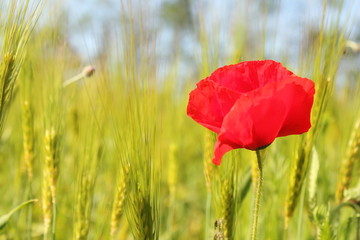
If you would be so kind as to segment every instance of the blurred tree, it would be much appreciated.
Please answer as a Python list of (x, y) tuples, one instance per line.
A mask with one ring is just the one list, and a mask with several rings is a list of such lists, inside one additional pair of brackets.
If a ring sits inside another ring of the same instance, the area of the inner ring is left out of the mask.
[(185, 52), (187, 51), (182, 51), (184, 46), (183, 41), (182, 41), (184, 37), (194, 37), (194, 29), (193, 16), (191, 10), (191, 0), (166, 0), (162, 5), (160, 10), (161, 12), (161, 19), (164, 23), (166, 25), (171, 29), (172, 33), (172, 46), (178, 51)]
[(161, 16), (164, 22), (172, 28), (173, 28), (176, 33), (187, 31), (192, 31), (193, 29), (193, 25), (191, 8), (191, 4), (190, 0), (169, 0), (164, 2), (161, 8)]

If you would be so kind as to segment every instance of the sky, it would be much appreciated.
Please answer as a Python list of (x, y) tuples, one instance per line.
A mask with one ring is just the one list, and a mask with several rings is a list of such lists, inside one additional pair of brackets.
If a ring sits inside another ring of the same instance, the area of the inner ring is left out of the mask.
[[(279, 8), (274, 13), (269, 16), (266, 28), (268, 29), (266, 47), (268, 51), (275, 53), (287, 48), (290, 55), (295, 55), (302, 41), (301, 36), (305, 28), (312, 25), (319, 25), (323, 7), (322, 0), (284, 0), (280, 1), (272, 0), (278, 3)], [(99, 49), (97, 48), (98, 42), (101, 38), (103, 24), (115, 24), (121, 12), (121, 6), (118, 0), (64, 0), (64, 9), (67, 13), (70, 19), (70, 26), (72, 26), (77, 30), (72, 30), (69, 36), (71, 43), (74, 47), (85, 59), (95, 55)], [(234, 9), (240, 9), (244, 1), (226, 0), (211, 0), (206, 1), (194, 0), (195, 4), (202, 2), (207, 6), (206, 11), (210, 27), (213, 22), (221, 22), (225, 29), (219, 37), (226, 38), (226, 27), (229, 21), (228, 16), (234, 17)], [(344, 9), (344, 14), (342, 17), (343, 21), (349, 17), (349, 12), (353, 12), (353, 27), (350, 31), (350, 38), (356, 35), (357, 31), (359, 31), (360, 15), (355, 13), (360, 11), (360, 1), (356, 0), (345, 0)], [(165, 42), (162, 46), (167, 46), (171, 33), (166, 28), (160, 33), (160, 39)], [(162, 2), (161, 0), (151, 0), (147, 1), (147, 8), (158, 9)], [(254, 22), (250, 23), (256, 28), (256, 20), (259, 16), (254, 16)], [(330, 10), (328, 14), (335, 14), (335, 11)], [(141, 0), (133, 0), (131, 2), (141, 2)], [(240, 17), (239, 21), (243, 20)], [(191, 49), (191, 43), (189, 45)]]
[[(119, 17), (122, 12), (121, 2), (130, 2), (135, 5), (137, 4), (146, 5), (146, 9), (155, 12), (159, 9), (164, 0), (64, 0), (60, 1), (56, 0), (47, 0), (47, 7), (44, 15), (40, 22), (48, 21), (48, 16), (55, 15), (62, 9), (69, 19), (68, 26), (68, 37), (72, 46), (82, 57), (85, 61), (90, 59), (100, 51), (101, 41), (104, 29), (104, 25), (114, 32), (119, 31), (115, 25), (119, 25)], [(306, 29), (310, 26), (320, 26), (323, 4), (323, 0), (267, 0), (276, 4), (275, 10), (268, 17), (266, 27), (267, 31), (266, 42), (266, 53), (274, 58), (281, 57), (276, 54), (287, 54), (290, 58), (297, 55), (301, 46), (302, 38)], [(253, 3), (258, 2), (263, 3), (267, 1), (243, 0), (191, 0), (193, 5), (198, 5), (205, 15), (207, 25), (210, 30), (215, 26), (219, 26), (217, 36), (224, 45), (227, 45), (228, 38), (228, 34), (231, 34), (231, 25), (237, 21), (245, 24), (255, 31), (263, 26), (263, 20), (259, 14), (258, 9), (262, 7)], [(360, 29), (360, 14), (355, 14), (360, 12), (360, 0), (344, 0), (344, 13), (341, 17), (343, 22), (347, 19), (351, 19), (352, 23), (348, 33), (350, 40), (359, 34)], [(171, 29), (164, 27), (158, 32), (160, 44), (165, 50), (171, 51), (171, 38), (172, 34)], [(185, 38), (187, 48), (183, 50), (193, 52), (196, 47), (195, 43), (189, 38)], [(337, 13), (330, 8), (328, 15), (334, 15)], [(244, 13), (251, 17), (246, 20), (242, 17)], [(244, 11), (244, 6), (248, 6), (250, 2), (250, 8), (245, 9), (246, 13)], [(39, 0), (30, 0), (35, 3)], [(331, 0), (339, 2), (341, 0)]]

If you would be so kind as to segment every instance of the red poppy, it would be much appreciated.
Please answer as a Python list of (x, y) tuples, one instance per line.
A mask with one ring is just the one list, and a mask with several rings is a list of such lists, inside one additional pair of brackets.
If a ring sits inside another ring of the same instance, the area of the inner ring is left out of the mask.
[(218, 69), (208, 77), (199, 82), (196, 89), (191, 92), (187, 110), (187, 114), (197, 122), (207, 128), (217, 133), (218, 137), (215, 145), (213, 163), (219, 165), (224, 154), (232, 149), (243, 148), (254, 150), (270, 145), (278, 137), (296, 134), (301, 134), (308, 131), (311, 127), (310, 114), (313, 103), (314, 89), (314, 84), (311, 80), (297, 76), (279, 63), (271, 60), (249, 61), (223, 67)]

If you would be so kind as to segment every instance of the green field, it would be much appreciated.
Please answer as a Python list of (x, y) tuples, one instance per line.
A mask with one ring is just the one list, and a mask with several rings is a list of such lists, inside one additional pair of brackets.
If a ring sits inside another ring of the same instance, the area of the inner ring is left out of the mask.
[[(69, 43), (67, 33), (67, 17), (63, 9), (52, 1), (41, 2), (35, 5), (27, 0), (14, 0), (0, 3), (0, 84), (0, 239), (133, 239), (137, 240), (168, 239), (194, 240), (201, 239), (250, 239), (253, 220), (254, 183), (258, 173), (254, 165), (257, 156), (254, 151), (239, 149), (226, 154), (220, 167), (211, 163), (216, 135), (199, 125), (186, 115), (189, 93), (201, 79), (208, 76), (219, 67), (244, 61), (270, 59), (276, 56), (265, 50), (272, 44), (267, 37), (269, 5), (265, 4), (260, 17), (243, 16), (246, 21), (232, 24), (224, 44), (221, 25), (208, 27), (203, 6), (194, 4), (191, 11), (192, 21), (187, 20), (189, 12), (180, 7), (183, 0), (166, 3), (159, 11), (148, 8), (152, 1), (142, 6), (131, 1), (119, 1), (118, 6), (123, 10), (113, 25), (117, 36), (99, 41), (99, 53), (85, 61)], [(315, 82), (316, 92), (311, 117), (312, 127), (308, 133), (280, 138), (261, 152), (263, 159), (263, 185), (260, 203), (257, 239), (276, 240), (281, 239), (360, 240), (360, 76), (359, 59), (360, 45), (349, 41), (350, 32), (355, 29), (352, 20), (358, 9), (344, 10), (342, 0), (338, 4), (324, 0), (315, 27), (305, 26), (299, 37), (302, 41), (295, 62), (290, 59), (285, 45), (275, 58), (298, 76), (307, 77)], [(157, 22), (159, 17), (180, 35), (193, 34), (193, 52), (189, 52), (181, 42), (185, 39), (175, 34), (169, 53), (164, 58), (162, 53), (170, 49), (159, 44)], [(259, 20), (259, 31), (253, 31), (245, 22)], [(242, 1), (245, 11), (252, 1)]]

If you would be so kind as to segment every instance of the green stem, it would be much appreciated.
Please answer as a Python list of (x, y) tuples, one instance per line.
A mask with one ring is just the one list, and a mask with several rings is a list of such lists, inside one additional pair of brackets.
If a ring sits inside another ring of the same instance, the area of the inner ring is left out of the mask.
[(302, 236), (303, 231), (302, 227), (303, 223), (303, 211), (305, 199), (305, 193), (303, 189), (300, 189), (301, 193), (299, 209), (298, 223), (297, 228), (297, 239), (299, 240), (303, 239)]
[(174, 214), (174, 210), (175, 200), (174, 193), (172, 193), (170, 197), (169, 206), (169, 213), (167, 221), (167, 233), (169, 233), (165, 235), (167, 235), (167, 239), (172, 239), (172, 229)]
[[(30, 240), (31, 238), (32, 228), (31, 230), (32, 224), (32, 213), (33, 209), (31, 204), (28, 209), (27, 215), (26, 217), (27, 235), (27, 240)], [(32, 181), (33, 180), (29, 179), (28, 186), (28, 198), (26, 199), (32, 199)]]
[(81, 73), (67, 80), (63, 83), (63, 86), (64, 88), (70, 85), (71, 84), (81, 80), (86, 77), (83, 75), (85, 74)]
[(51, 239), (54, 240), (56, 239), (55, 236), (56, 220), (56, 203), (54, 200), (53, 205), (53, 214), (52, 218), (53, 216), (52, 221), (52, 230)]
[(43, 240), (47, 240), (47, 235), (48, 235), (44, 230), (43, 239)]
[(357, 222), (357, 230), (356, 234), (357, 238), (355, 239), (360, 239), (360, 217), (358, 216), (356, 216)]
[(260, 150), (256, 150), (257, 162), (257, 177), (256, 182), (255, 197), (254, 202), (253, 217), (253, 221), (251, 235), (251, 240), (255, 240), (257, 236), (257, 231), (258, 219), (260, 204), (261, 193), (262, 185), (262, 162), (261, 157)]
[(211, 202), (211, 193), (212, 192), (208, 191), (206, 201), (206, 208), (205, 225), (205, 234), (204, 239), (209, 239), (209, 232), (210, 218)]

